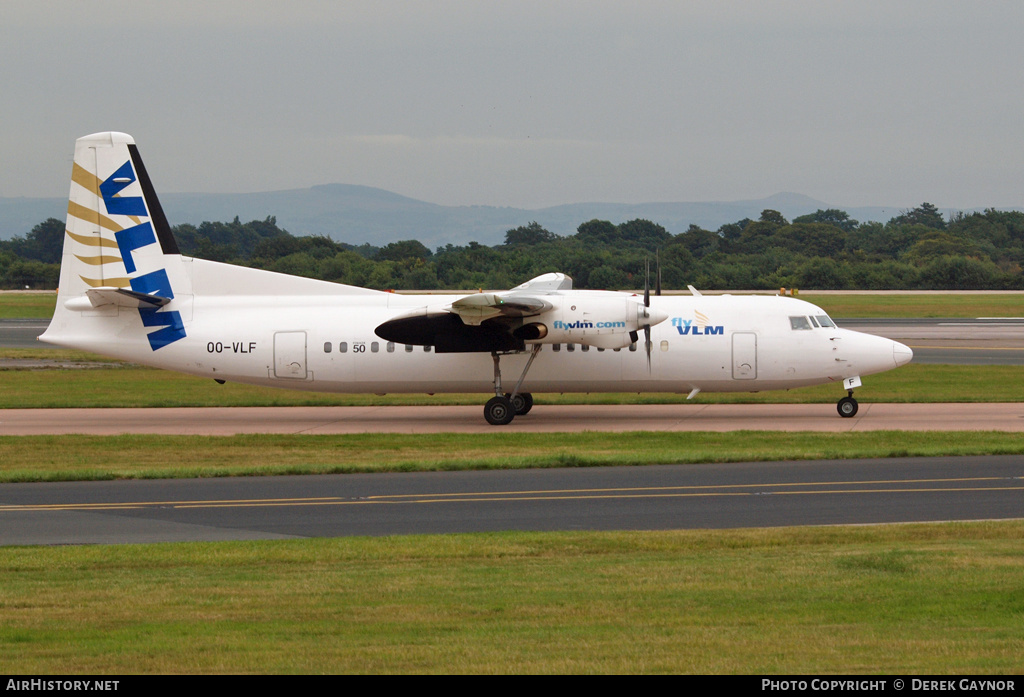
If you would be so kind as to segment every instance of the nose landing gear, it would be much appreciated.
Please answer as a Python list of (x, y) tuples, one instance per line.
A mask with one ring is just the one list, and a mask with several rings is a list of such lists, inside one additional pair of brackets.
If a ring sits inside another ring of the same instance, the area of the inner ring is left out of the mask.
[(848, 418), (855, 416), (857, 414), (859, 406), (857, 400), (853, 396), (853, 390), (848, 390), (848, 396), (840, 399), (837, 404), (837, 411), (841, 417)]

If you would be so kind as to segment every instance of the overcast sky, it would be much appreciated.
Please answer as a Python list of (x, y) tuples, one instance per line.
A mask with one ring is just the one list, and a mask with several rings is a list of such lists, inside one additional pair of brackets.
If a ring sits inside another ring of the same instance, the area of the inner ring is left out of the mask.
[(536, 207), (575, 202), (719, 201), (760, 198), (783, 191), (802, 193), (833, 205), (909, 207), (926, 200), (941, 207), (1024, 206), (1024, 37), (1024, 2), (833, 2), (815, 0), (674, 2), (450, 2), (205, 0), (192, 2), (82, 2), (78, 0), (4, 0), (0, 7), (0, 196), (67, 196), (74, 139), (94, 131), (119, 130), (134, 135), (158, 190), (168, 192), (248, 192), (297, 188), (333, 182), (374, 186), (438, 204)]

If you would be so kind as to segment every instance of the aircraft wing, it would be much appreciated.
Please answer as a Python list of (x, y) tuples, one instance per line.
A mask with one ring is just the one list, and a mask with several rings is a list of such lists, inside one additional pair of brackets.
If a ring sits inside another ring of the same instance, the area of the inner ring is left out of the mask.
[(508, 317), (519, 318), (539, 315), (552, 309), (553, 305), (545, 300), (515, 293), (502, 294), (486, 293), (482, 293), (464, 297), (452, 303), (450, 310), (461, 318), (466, 325), (479, 325), (484, 321), (498, 317)]
[(478, 293), (461, 298), (445, 308), (420, 308), (387, 321), (376, 328), (376, 334), (383, 339), (400, 343), (435, 346), (438, 352), (500, 351), (523, 350), (525, 345), (522, 337), (514, 334), (515, 330), (523, 325), (523, 318), (540, 315), (551, 311), (555, 306), (543, 295), (556, 295), (572, 286), (572, 279), (560, 273), (549, 273), (535, 278), (508, 291), (497, 293)]
[(532, 279), (512, 289), (512, 294), (522, 291), (547, 292), (563, 291), (572, 289), (572, 279), (562, 273), (547, 273)]
[(506, 292), (473, 294), (458, 299), (447, 306), (422, 307), (391, 319), (374, 329), (378, 337), (398, 343), (434, 346), (437, 352), (503, 352), (524, 350), (527, 341), (544, 343), (577, 342), (605, 349), (622, 348), (637, 340), (637, 330), (667, 320), (667, 314), (639, 302), (628, 294), (571, 290), (572, 280), (562, 274), (545, 274)]

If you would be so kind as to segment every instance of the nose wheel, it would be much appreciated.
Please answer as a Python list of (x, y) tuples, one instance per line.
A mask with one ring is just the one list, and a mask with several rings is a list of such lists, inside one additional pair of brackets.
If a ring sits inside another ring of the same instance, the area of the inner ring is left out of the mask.
[(849, 418), (854, 416), (857, 414), (859, 405), (856, 399), (854, 399), (852, 390), (850, 390), (847, 397), (840, 399), (837, 404), (837, 410), (840, 416), (844, 418)]

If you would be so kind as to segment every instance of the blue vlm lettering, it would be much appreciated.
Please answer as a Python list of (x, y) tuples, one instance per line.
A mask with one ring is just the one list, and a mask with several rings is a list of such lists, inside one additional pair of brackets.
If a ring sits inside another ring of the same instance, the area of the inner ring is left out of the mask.
[(693, 320), (683, 320), (680, 318), (672, 318), (672, 325), (676, 327), (680, 335), (724, 335), (724, 326), (720, 325), (708, 326), (702, 327), (695, 325)]
[(136, 177), (130, 161), (126, 161), (122, 166), (99, 185), (100, 193), (109, 214), (136, 216), (147, 216), (147, 211), (142, 197), (134, 196), (122, 197), (118, 195), (120, 191), (136, 181)]
[[(140, 308), (139, 313), (145, 327), (164, 327), (147, 335), (152, 349), (154, 351), (187, 336), (179, 312), (175, 311), (161, 311), (151, 308)], [(150, 295), (154, 295), (174, 299), (174, 294), (165, 269), (159, 270), (131, 279), (131, 286), (134, 291)]]
[[(107, 211), (111, 214), (147, 217), (148, 213), (143, 198), (134, 196), (121, 197), (116, 194), (137, 180), (130, 161), (127, 161), (99, 186)], [(155, 351), (186, 336), (182, 320), (178, 311), (163, 311), (153, 308), (139, 308), (139, 313), (144, 327), (154, 327), (159, 328), (147, 335), (152, 350)], [(149, 221), (115, 232), (115, 237), (126, 271), (130, 275), (136, 273), (137, 269), (133, 254), (135, 250), (157, 242), (152, 225)], [(133, 291), (174, 299), (174, 293), (165, 269), (158, 270), (130, 279)]]
[(710, 326), (702, 328), (698, 326), (683, 326), (676, 327), (680, 335), (724, 335), (724, 326), (720, 325)]

